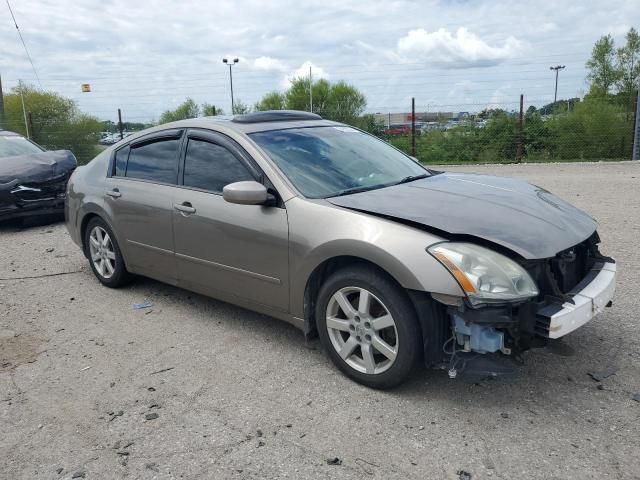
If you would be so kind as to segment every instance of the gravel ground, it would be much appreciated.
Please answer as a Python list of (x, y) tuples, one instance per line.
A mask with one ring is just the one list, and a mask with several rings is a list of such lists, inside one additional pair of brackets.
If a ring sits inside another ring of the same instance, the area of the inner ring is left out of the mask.
[[(639, 320), (640, 163), (447, 167), (452, 170), (520, 177), (551, 190), (595, 216), (601, 223), (602, 251), (619, 261), (619, 283), (614, 305), (594, 321), (566, 338), (564, 349), (531, 351), (519, 376), (494, 380), (448, 379), (444, 372), (424, 371), (407, 384), (390, 392), (371, 391), (346, 379), (333, 368), (316, 340), (306, 345), (301, 333), (287, 324), (226, 304), (143, 278), (123, 290), (111, 290), (100, 286), (61, 223), (22, 229), (0, 226), (0, 479), (113, 478), (247, 478), (510, 479), (640, 479), (640, 403), (631, 398), (640, 388)], [(616, 367), (617, 373), (599, 383), (587, 373)], [(148, 300), (153, 307), (134, 311), (132, 304)], [(328, 465), (327, 459), (340, 458), (341, 465)]]

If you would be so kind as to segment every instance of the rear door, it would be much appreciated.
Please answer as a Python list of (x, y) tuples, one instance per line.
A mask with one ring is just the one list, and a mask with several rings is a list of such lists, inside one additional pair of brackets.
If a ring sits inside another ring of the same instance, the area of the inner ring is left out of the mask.
[(176, 266), (174, 254), (172, 223), (173, 206), (172, 201), (176, 188), (179, 156), (184, 130), (167, 130), (138, 139), (115, 152), (111, 175), (106, 180), (105, 203), (106, 209), (110, 214), (115, 233), (124, 254), (128, 268), (138, 273), (171, 283), (176, 283)]
[(180, 170), (181, 187), (175, 192), (173, 213), (175, 248), (179, 282), (183, 286), (223, 299), (248, 301), (288, 312), (288, 229), (287, 214), (283, 204), (276, 206), (242, 205), (227, 203), (222, 196), (222, 190), (225, 185), (238, 181), (257, 180), (272, 189), (272, 185), (245, 151), (236, 143), (224, 135), (202, 130), (189, 130), (185, 142), (185, 148)]

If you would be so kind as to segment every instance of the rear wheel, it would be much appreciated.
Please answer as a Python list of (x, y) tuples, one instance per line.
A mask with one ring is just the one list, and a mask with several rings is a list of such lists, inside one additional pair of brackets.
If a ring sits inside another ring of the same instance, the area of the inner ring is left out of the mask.
[(85, 243), (89, 259), (92, 270), (100, 282), (109, 287), (116, 288), (126, 284), (131, 278), (131, 274), (126, 270), (120, 249), (113, 233), (108, 225), (102, 219), (95, 217), (89, 221), (85, 233)]
[(331, 359), (341, 371), (358, 382), (373, 388), (388, 388), (398, 385), (408, 377), (420, 356), (420, 343), (421, 337), (415, 312), (405, 291), (384, 274), (368, 266), (353, 266), (341, 270), (331, 275), (321, 287), (316, 308), (317, 325), (320, 338)]

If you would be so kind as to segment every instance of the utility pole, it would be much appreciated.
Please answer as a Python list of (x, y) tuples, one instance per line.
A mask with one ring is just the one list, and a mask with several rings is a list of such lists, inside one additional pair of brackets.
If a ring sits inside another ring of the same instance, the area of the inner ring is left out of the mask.
[(518, 139), (516, 156), (516, 160), (518, 163), (522, 161), (523, 139), (523, 93), (520, 96), (520, 108), (519, 112), (518, 131)]
[(564, 69), (567, 68), (563, 65), (557, 65), (556, 67), (552, 66), (551, 65), (550, 70), (555, 70), (555, 87), (554, 100), (554, 104), (556, 103), (557, 99), (558, 78), (559, 71)]
[(412, 97), (412, 110), (411, 121), (412, 143), (411, 147), (412, 151), (412, 156), (416, 158), (416, 138), (415, 117), (415, 99), (416, 98)]
[(1, 75), (0, 78), (0, 130), (2, 130), (5, 126), (5, 121), (4, 102), (3, 97), (2, 86)]
[(232, 66), (238, 63), (240, 59), (236, 58), (234, 58), (231, 62), (231, 59), (223, 58), (223, 63), (228, 65), (229, 69), (230, 84), (231, 100), (231, 113), (233, 116), (234, 112), (234, 100), (233, 89), (232, 70)]
[(30, 139), (26, 110), (24, 100), (23, 87), (22, 80), (19, 80), (19, 87), (20, 93), (23, 112), (26, 135), (27, 139)]
[(309, 66), (309, 85), (310, 105), (310, 112), (313, 113), (313, 104), (312, 85), (313, 87), (312, 80), (312, 68), (313, 67)]
[(123, 133), (123, 126), (122, 121), (121, 110), (122, 109), (118, 108), (118, 127), (121, 141), (124, 138)]
[(632, 160), (640, 160), (640, 89), (636, 91), (636, 109), (634, 131), (634, 139), (632, 155)]

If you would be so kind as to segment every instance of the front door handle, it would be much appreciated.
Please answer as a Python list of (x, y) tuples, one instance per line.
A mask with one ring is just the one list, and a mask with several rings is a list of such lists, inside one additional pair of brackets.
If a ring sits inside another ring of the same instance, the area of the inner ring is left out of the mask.
[(185, 214), (192, 214), (196, 212), (196, 209), (192, 206), (193, 205), (189, 202), (186, 202), (186, 201), (181, 204), (175, 204), (173, 205), (174, 209), (175, 209)]
[(106, 192), (106, 194), (114, 198), (118, 198), (121, 197), (122, 194), (120, 192), (118, 188), (115, 188), (110, 191)]

